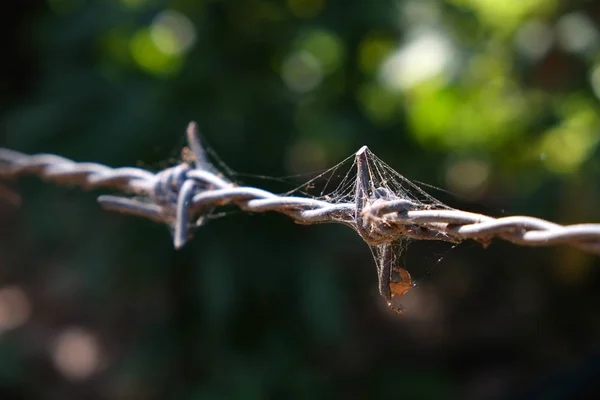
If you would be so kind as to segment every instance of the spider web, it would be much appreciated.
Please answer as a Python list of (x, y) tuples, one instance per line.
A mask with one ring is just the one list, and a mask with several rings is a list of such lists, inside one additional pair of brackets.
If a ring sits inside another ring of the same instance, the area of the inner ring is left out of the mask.
[[(358, 205), (357, 197), (361, 192), (366, 206), (378, 200), (407, 200), (413, 203), (416, 209), (442, 209), (451, 210), (451, 208), (429, 194), (414, 183), (400, 174), (364, 146), (355, 154), (350, 156), (343, 161), (293, 190), (284, 194), (290, 196), (301, 195), (307, 196), (334, 204), (347, 203)], [(393, 263), (398, 266), (402, 264), (404, 252), (411, 239), (404, 237), (397, 237), (379, 245), (370, 245), (371, 252), (379, 271), (382, 267), (383, 260), (386, 247), (392, 246)], [(362, 237), (355, 215), (350, 224)], [(359, 182), (358, 177), (362, 170), (364, 183)], [(360, 183), (363, 190), (357, 193), (357, 187)], [(443, 257), (439, 257), (436, 263), (440, 262)], [(333, 216), (332, 221), (337, 220)]]

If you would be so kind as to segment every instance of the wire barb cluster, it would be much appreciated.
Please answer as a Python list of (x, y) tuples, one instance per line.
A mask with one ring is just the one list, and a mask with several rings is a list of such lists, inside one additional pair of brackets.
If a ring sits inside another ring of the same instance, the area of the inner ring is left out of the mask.
[(199, 226), (210, 212), (221, 206), (232, 204), (247, 212), (279, 212), (291, 217), (296, 223), (309, 224), (333, 222), (350, 226), (382, 257), (378, 268), (380, 279), (380, 290), (388, 302), (394, 294), (402, 295), (408, 286), (398, 292), (390, 292), (390, 285), (402, 281), (410, 286), (410, 276), (402, 269), (393, 265), (390, 245), (401, 239), (438, 240), (456, 243), (466, 239), (476, 240), (486, 246), (494, 236), (522, 246), (542, 246), (566, 244), (600, 255), (600, 224), (583, 224), (563, 226), (537, 218), (525, 216), (514, 216), (499, 218), (457, 210), (424, 205), (398, 196), (384, 188), (371, 188), (366, 160), (368, 150), (365, 146), (356, 153), (357, 173), (355, 202), (336, 203), (307, 197), (281, 196), (258, 188), (238, 186), (218, 173), (208, 161), (200, 140), (196, 123), (192, 122), (187, 127), (187, 138), (191, 154), (190, 160), (156, 173), (137, 168), (112, 168), (96, 163), (80, 163), (52, 154), (27, 155), (8, 149), (0, 149), (0, 177), (10, 178), (30, 174), (60, 183), (80, 186), (86, 189), (109, 188), (131, 196), (102, 195), (97, 198), (104, 209), (145, 217), (173, 227), (174, 248), (180, 248), (189, 240), (194, 227)]

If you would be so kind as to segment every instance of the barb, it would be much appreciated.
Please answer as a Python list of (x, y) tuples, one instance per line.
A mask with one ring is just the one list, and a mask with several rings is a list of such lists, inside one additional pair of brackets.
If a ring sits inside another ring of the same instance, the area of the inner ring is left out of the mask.
[(12, 178), (24, 175), (35, 175), (59, 183), (80, 186), (85, 189), (109, 188), (134, 197), (107, 195), (99, 196), (98, 201), (104, 209), (144, 217), (173, 227), (174, 248), (181, 248), (189, 239), (194, 228), (202, 224), (204, 217), (216, 208), (232, 204), (247, 212), (262, 212), (273, 211), (285, 214), (299, 224), (340, 223), (352, 227), (381, 258), (378, 269), (380, 291), (391, 307), (391, 297), (403, 295), (412, 285), (408, 272), (397, 265), (396, 257), (392, 254), (391, 245), (404, 238), (447, 241), (455, 243), (470, 239), (486, 245), (495, 237), (523, 246), (544, 246), (566, 244), (600, 255), (600, 224), (582, 224), (563, 226), (530, 216), (515, 216), (499, 218), (452, 209), (441, 209), (400, 198), (385, 188), (372, 188), (372, 179), (365, 160), (367, 150), (366, 145), (356, 153), (357, 172), (356, 187), (356, 202), (336, 203), (304, 197), (280, 196), (258, 188), (237, 186), (217, 172), (207, 159), (199, 137), (197, 126), (193, 121), (186, 130), (190, 149), (186, 162), (156, 173), (137, 168), (111, 168), (97, 163), (80, 163), (52, 154), (27, 155), (8, 149), (0, 149), (0, 177)]

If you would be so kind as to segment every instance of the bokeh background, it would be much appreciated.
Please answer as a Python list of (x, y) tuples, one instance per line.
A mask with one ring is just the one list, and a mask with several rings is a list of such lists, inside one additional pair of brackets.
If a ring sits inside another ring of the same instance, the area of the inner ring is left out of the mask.
[[(453, 207), (499, 216), (525, 213), (563, 223), (600, 222), (600, 3), (580, 0), (280, 0), (32, 0), (9, 3), (1, 13), (0, 136), (2, 146), (29, 153), (51, 152), (77, 160), (158, 170), (177, 162), (188, 120), (198, 120), (205, 140), (231, 169), (242, 173), (275, 177), (312, 173), (334, 165), (364, 145), (408, 178), (448, 190), (429, 192)], [(408, 313), (401, 318), (389, 311), (377, 293), (375, 267), (367, 246), (345, 226), (299, 226), (279, 214), (249, 215), (235, 211), (202, 227), (184, 250), (174, 252), (168, 228), (152, 222), (100, 210), (92, 193), (26, 177), (3, 184), (0, 200), (0, 399), (231, 399), (300, 398), (543, 399), (581, 398), (600, 391), (600, 282), (598, 258), (567, 247), (523, 248), (496, 240), (487, 250), (472, 242), (454, 246), (424, 242), (409, 245), (404, 261), (419, 285), (402, 299)], [(273, 180), (239, 175), (239, 181), (274, 190)]]

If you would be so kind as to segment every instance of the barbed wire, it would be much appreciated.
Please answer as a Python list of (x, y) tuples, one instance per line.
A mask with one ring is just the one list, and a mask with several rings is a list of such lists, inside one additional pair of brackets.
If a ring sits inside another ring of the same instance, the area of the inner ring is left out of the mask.
[[(512, 216), (499, 218), (448, 208), (441, 209), (396, 196), (387, 196), (370, 189), (365, 159), (368, 150), (366, 145), (355, 154), (358, 168), (355, 202), (335, 202), (311, 198), (275, 194), (258, 188), (239, 186), (227, 179), (210, 165), (200, 141), (197, 126), (193, 121), (187, 128), (187, 139), (192, 155), (190, 160), (156, 173), (133, 167), (113, 168), (97, 163), (77, 162), (52, 154), (27, 155), (16, 151), (0, 148), (0, 177), (13, 178), (23, 175), (35, 175), (58, 183), (79, 186), (85, 189), (109, 188), (131, 196), (100, 195), (97, 200), (104, 209), (139, 216), (172, 226), (175, 248), (181, 248), (190, 238), (194, 227), (201, 225), (207, 215), (217, 208), (232, 204), (245, 211), (254, 213), (272, 211), (287, 215), (299, 224), (341, 223), (351, 227), (381, 256), (382, 262), (378, 265), (380, 288), (389, 305), (391, 297), (403, 294), (412, 284), (410, 277), (394, 275), (405, 270), (393, 265), (383, 268), (392, 244), (402, 239), (435, 240), (457, 243), (470, 238), (486, 246), (495, 237), (523, 246), (545, 246), (563, 244), (570, 245), (591, 253), (600, 254), (600, 224), (580, 224), (564, 226), (531, 216)], [(403, 288), (390, 292), (390, 285), (404, 280)]]

